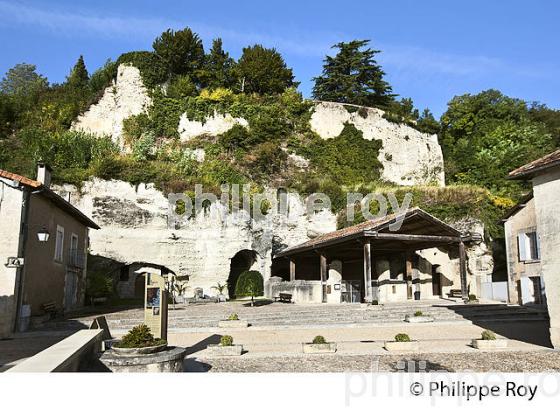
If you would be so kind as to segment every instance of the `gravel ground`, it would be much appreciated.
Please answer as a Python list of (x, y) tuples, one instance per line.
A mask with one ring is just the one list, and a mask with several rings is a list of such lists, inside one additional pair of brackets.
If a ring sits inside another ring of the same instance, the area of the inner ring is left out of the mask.
[(491, 372), (537, 372), (560, 371), (560, 351), (548, 351), (546, 352), (490, 352), (435, 354), (389, 355), (378, 356), (372, 355), (326, 355), (310, 356), (234, 358), (190, 358), (186, 360), (185, 367), (186, 371), (201, 372), (291, 372), (301, 373), (322, 372), (365, 372), (376, 371), (385, 372), (406, 371)]

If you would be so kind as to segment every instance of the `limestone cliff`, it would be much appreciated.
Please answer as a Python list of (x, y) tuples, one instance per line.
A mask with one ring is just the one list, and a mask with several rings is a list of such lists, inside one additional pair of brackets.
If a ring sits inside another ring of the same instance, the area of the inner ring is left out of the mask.
[(85, 131), (100, 136), (111, 136), (113, 141), (123, 148), (122, 134), (123, 120), (133, 115), (137, 115), (147, 111), (152, 102), (147, 90), (143, 83), (140, 72), (137, 67), (122, 64), (118, 67), (117, 76), (112, 85), (106, 88), (100, 100), (95, 104), (91, 105), (87, 111), (78, 117), (72, 125), (72, 129)]
[[(383, 142), (377, 159), (383, 164), (382, 178), (399, 185), (435, 184), (445, 186), (443, 154), (436, 135), (422, 133), (407, 125), (394, 123), (383, 118), (383, 111), (375, 108), (359, 107), (330, 102), (319, 102), (314, 106), (310, 126), (320, 137), (325, 139), (337, 137), (342, 130), (345, 122), (349, 122), (362, 132), (365, 139), (375, 139)], [(99, 135), (110, 135), (115, 142), (124, 149), (122, 138), (122, 124), (124, 119), (147, 111), (152, 102), (138, 69), (127, 65), (119, 65), (116, 81), (106, 89), (102, 98), (74, 122), (73, 128)], [(207, 135), (215, 136), (227, 131), (237, 124), (248, 127), (247, 119), (234, 117), (228, 113), (215, 113), (202, 121), (187, 118), (187, 113), (181, 115), (177, 130), (181, 140), (186, 141), (198, 136)]]
[(224, 210), (220, 203), (214, 203), (208, 213), (201, 212), (184, 223), (177, 229), (169, 229), (168, 224), (168, 199), (151, 184), (141, 184), (137, 187), (125, 182), (94, 179), (84, 183), (80, 190), (71, 185), (55, 187), (56, 191), (65, 196), (70, 192), (71, 202), (100, 225), (102, 229), (90, 231), (90, 254), (128, 264), (140, 262), (162, 265), (181, 275), (188, 275), (191, 292), (196, 287), (201, 287), (206, 295), (216, 293), (212, 288), (217, 282), (224, 283), (229, 279), (231, 259), (242, 250), (254, 251), (256, 258), (253, 268), (263, 273), (265, 281), (269, 279), (273, 248), (292, 246), (303, 242), (316, 235), (336, 230), (336, 218), (332, 213), (324, 211), (308, 216), (298, 196), (288, 195), (289, 217), (271, 213), (259, 221), (240, 220), (236, 214), (229, 214), (222, 218), (217, 218)]
[(436, 183), (441, 186), (445, 185), (443, 154), (436, 135), (422, 133), (407, 125), (394, 123), (383, 118), (384, 111), (374, 108), (359, 107), (354, 106), (354, 112), (350, 112), (343, 104), (328, 102), (320, 102), (315, 106), (311, 121), (311, 127), (320, 137), (326, 139), (333, 138), (339, 135), (347, 121), (363, 133), (363, 137), (368, 140), (381, 140), (383, 144), (378, 157), (383, 166), (382, 178), (399, 185), (418, 185), (430, 183)]

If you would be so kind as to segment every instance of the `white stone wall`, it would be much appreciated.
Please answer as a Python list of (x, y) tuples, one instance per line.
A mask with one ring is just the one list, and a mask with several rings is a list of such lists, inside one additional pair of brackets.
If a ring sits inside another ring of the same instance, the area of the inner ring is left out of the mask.
[(542, 175), (536, 176), (533, 180), (533, 187), (537, 225), (537, 230), (540, 240), (542, 276), (544, 281), (546, 297), (550, 319), (550, 333), (551, 341), (555, 348), (560, 348), (560, 259), (558, 255), (560, 248), (560, 213), (559, 209), (560, 199), (560, 170), (558, 167)]
[(16, 268), (8, 268), (4, 266), (7, 258), (17, 256), (18, 252), (19, 236), (21, 218), (22, 192), (10, 186), (11, 181), (0, 178), (0, 339), (9, 337), (12, 332), (15, 318), (16, 301), (15, 292), (16, 272)]
[(336, 229), (336, 218), (332, 213), (323, 211), (308, 218), (301, 202), (294, 195), (289, 195), (290, 216), (269, 214), (263, 220), (250, 222), (240, 221), (237, 215), (228, 215), (221, 221), (217, 216), (225, 209), (218, 203), (214, 203), (206, 216), (203, 212), (181, 225), (180, 229), (169, 229), (167, 225), (168, 202), (165, 196), (151, 184), (141, 184), (137, 187), (122, 181), (106, 181), (95, 179), (85, 183), (80, 193), (70, 185), (55, 188), (59, 192), (71, 192), (71, 202), (100, 225), (102, 229), (90, 231), (90, 253), (126, 263), (141, 262), (153, 263), (165, 266), (179, 275), (190, 275), (188, 296), (196, 286), (203, 288), (205, 294), (212, 295), (216, 292), (211, 288), (218, 282), (224, 283), (228, 279), (231, 259), (237, 252), (245, 249), (257, 251), (257, 260), (255, 268), (263, 274), (265, 281), (269, 279), (273, 243), (277, 246), (292, 246), (305, 241), (315, 235), (328, 232)]
[(380, 140), (383, 144), (379, 152), (378, 159), (383, 165), (382, 179), (401, 185), (418, 185), (432, 183), (436, 183), (441, 186), (445, 186), (443, 155), (436, 135), (425, 134), (403, 124), (396, 124), (388, 121), (382, 117), (384, 111), (374, 108), (365, 108), (368, 117), (364, 118), (356, 111), (350, 114), (342, 103), (322, 102), (316, 105), (311, 120), (311, 127), (321, 138), (328, 139), (338, 136), (347, 122), (354, 125), (357, 129), (363, 132), (363, 137), (368, 140)]
[(72, 129), (79, 130), (101, 136), (111, 136), (113, 141), (123, 148), (122, 133), (123, 120), (131, 116), (146, 112), (152, 103), (151, 99), (146, 88), (143, 83), (139, 69), (132, 66), (121, 64), (118, 68), (117, 77), (112, 86), (106, 88), (102, 97), (96, 104), (91, 105), (87, 111), (78, 117), (72, 125)]

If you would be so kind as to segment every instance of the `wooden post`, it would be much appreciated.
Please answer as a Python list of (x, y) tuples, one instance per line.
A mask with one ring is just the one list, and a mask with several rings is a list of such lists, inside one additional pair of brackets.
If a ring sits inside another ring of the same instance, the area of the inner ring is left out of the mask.
[(324, 254), (320, 254), (320, 272), (321, 276), (322, 292), (322, 302), (326, 304), (327, 298), (326, 290), (327, 274), (327, 259), (325, 255)]
[(366, 303), (372, 303), (372, 277), (371, 254), (371, 242), (367, 238), (363, 245), (363, 251), (364, 273), (364, 287), (365, 285), (364, 294), (364, 298)]
[(291, 257), (289, 262), (290, 266), (290, 281), (295, 281), (295, 275), (296, 269), (295, 260), (292, 258)]
[(406, 255), (406, 271), (405, 275), (406, 275), (405, 279), (407, 287), (407, 299), (412, 299), (413, 297), (412, 279), (413, 277), (413, 253), (407, 250)]
[(466, 255), (464, 242), (461, 241), (459, 244), (459, 255), (460, 271), (460, 275), (461, 291), (463, 300), (467, 301), (469, 297), (468, 293), (467, 282), (467, 276)]

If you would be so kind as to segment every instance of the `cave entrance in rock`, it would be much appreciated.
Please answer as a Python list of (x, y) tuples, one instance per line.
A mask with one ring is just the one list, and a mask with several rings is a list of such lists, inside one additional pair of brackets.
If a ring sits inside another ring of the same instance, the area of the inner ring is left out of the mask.
[(250, 270), (255, 263), (257, 259), (257, 253), (253, 250), (249, 250), (245, 249), (238, 252), (231, 258), (230, 267), (230, 272), (228, 278), (228, 291), (230, 299), (235, 297), (235, 286), (240, 274), (245, 271)]

